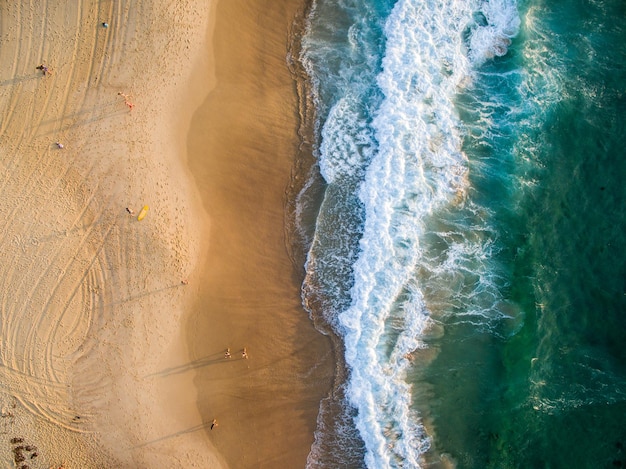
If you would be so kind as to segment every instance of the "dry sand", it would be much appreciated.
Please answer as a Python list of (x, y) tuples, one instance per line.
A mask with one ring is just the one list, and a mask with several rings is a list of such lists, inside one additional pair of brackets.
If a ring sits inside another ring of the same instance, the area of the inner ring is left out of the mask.
[[(300, 1), (189, 0), (61, 0), (53, 2), (3, 2), (0, 6), (0, 356), (0, 463), (5, 467), (57, 468), (194, 467), (303, 467), (312, 440), (319, 400), (330, 386), (332, 367), (328, 342), (314, 331), (299, 303), (301, 271), (288, 260), (284, 239), (283, 204), (297, 143), (295, 86), (285, 64), (287, 33)], [(136, 215), (144, 204), (151, 207), (145, 219), (138, 222)], [(225, 347), (231, 347), (233, 359), (222, 358)], [(46, 76), (35, 68), (42, 63), (50, 68)], [(219, 427), (209, 430), (213, 417), (219, 420)], [(209, 41), (214, 32), (215, 62)], [(249, 359), (241, 358), (241, 348), (247, 347)], [(131, 109), (119, 93), (127, 94)]]
[[(183, 311), (193, 300), (193, 293), (180, 283), (182, 278), (192, 275), (203, 250), (202, 231), (207, 221), (184, 164), (185, 138), (198, 95), (205, 96), (211, 86), (208, 47), (212, 3), (179, 0), (175, 2), (156, 0), (110, 1), (69, 0), (53, 2), (3, 2), (0, 8), (0, 122), (0, 212), (1, 352), (0, 356), (1, 460), (4, 467), (118, 468), (123, 467), (220, 467), (220, 457), (201, 430), (205, 426), (197, 410), (197, 396), (190, 376), (167, 381), (158, 377), (158, 370), (186, 355), (181, 344)], [(141, 223), (125, 211), (127, 206), (136, 211), (149, 204), (149, 214)], [(126, 106), (120, 92), (128, 95), (135, 108)], [(41, 63), (50, 68), (46, 75), (36, 68)], [(176, 402), (171, 400), (172, 388), (178, 389)]]

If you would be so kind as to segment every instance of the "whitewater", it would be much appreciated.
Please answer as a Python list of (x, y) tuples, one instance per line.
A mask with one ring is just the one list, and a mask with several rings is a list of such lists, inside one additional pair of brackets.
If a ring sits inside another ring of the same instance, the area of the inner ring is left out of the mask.
[[(430, 448), (430, 437), (412, 403), (412, 385), (406, 378), (418, 351), (425, 347), (422, 338), (446, 314), (487, 326), (510, 313), (501, 307), (497, 268), (492, 265), (493, 236), (475, 236), (476, 232), (491, 233), (488, 214), (468, 197), (468, 162), (462, 148), (464, 128), (455, 105), (457, 94), (472, 86), (476, 69), (488, 60), (505, 55), (520, 25), (514, 1), (471, 2), (402, 0), (392, 5), (338, 3), (333, 6), (353, 20), (346, 32), (346, 43), (336, 50), (337, 57), (310, 30), (302, 57), (314, 82), (315, 100), (320, 116), (319, 170), (328, 187), (307, 262), (308, 282), (325, 291), (326, 304), (324, 316), (345, 344), (345, 358), (349, 371), (346, 398), (356, 411), (355, 423), (365, 448), (365, 462), (368, 467), (419, 467), (422, 455)], [(440, 221), (452, 213), (459, 218), (460, 227), (446, 226)], [(315, 2), (311, 11), (311, 24), (325, 5)], [(326, 38), (339, 33), (341, 26), (325, 26)]]
[(319, 329), (334, 339), (337, 363), (336, 384), (322, 403), (307, 467), (538, 467), (593, 467), (626, 466), (626, 433), (619, 417), (626, 411), (626, 354), (623, 348), (626, 302), (622, 281), (626, 273), (621, 248), (626, 248), (622, 150), (626, 143), (623, 84), (626, 80), (626, 32), (623, 5), (619, 0), (552, 2), (537, 0), (314, 0), (309, 10), (299, 60), (307, 75), (307, 97), (314, 111), (312, 151), (315, 161), (297, 198), (306, 256), (303, 304)]

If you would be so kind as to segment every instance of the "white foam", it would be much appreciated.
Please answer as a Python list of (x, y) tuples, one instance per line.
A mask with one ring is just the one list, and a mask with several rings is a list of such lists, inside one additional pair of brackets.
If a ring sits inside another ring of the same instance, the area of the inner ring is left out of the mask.
[(478, 15), (481, 15), (481, 20), (476, 23), (472, 29), (469, 42), (469, 57), (475, 65), (481, 65), (487, 60), (497, 56), (502, 56), (506, 54), (511, 43), (511, 39), (518, 34), (520, 24), (520, 20), (517, 10), (516, 2), (512, 0), (492, 0), (481, 4)]
[(374, 147), (374, 143), (369, 126), (359, 114), (356, 108), (358, 104), (354, 98), (348, 95), (340, 100), (332, 107), (322, 130), (322, 142), (319, 150), (323, 156), (320, 160), (320, 171), (326, 182), (332, 183), (341, 178), (350, 177), (363, 168), (370, 161)]
[[(474, 23), (474, 12), (481, 8), (489, 22), (498, 23), (498, 32), (508, 32), (514, 21), (510, 20), (500, 27), (497, 5), (490, 9), (486, 2), (443, 0), (435, 1), (399, 0), (388, 19), (385, 29), (387, 48), (378, 84), (385, 97), (372, 124), (378, 147), (366, 172), (359, 194), (366, 211), (360, 255), (354, 266), (354, 285), (351, 291), (352, 305), (338, 317), (345, 333), (346, 359), (351, 371), (348, 393), (351, 402), (358, 410), (356, 424), (366, 445), (366, 465), (371, 468), (392, 467), (418, 467), (423, 453), (429, 449), (430, 441), (411, 406), (411, 387), (405, 380), (409, 365), (408, 354), (422, 346), (420, 339), (430, 320), (416, 272), (423, 259), (422, 239), (427, 232), (425, 221), (434, 212), (460, 202), (467, 187), (467, 161), (461, 150), (462, 137), (460, 121), (454, 110), (453, 98), (471, 75), (474, 65), (464, 46), (463, 33)], [(461, 244), (450, 252), (448, 269), (456, 270), (468, 247)], [(326, 169), (329, 178), (336, 178), (339, 172), (346, 173), (349, 160), (333, 156), (333, 170)], [(393, 335), (387, 332), (391, 322), (397, 330)], [(476, 37), (477, 45), (486, 39)], [(328, 148), (323, 154), (332, 155)]]

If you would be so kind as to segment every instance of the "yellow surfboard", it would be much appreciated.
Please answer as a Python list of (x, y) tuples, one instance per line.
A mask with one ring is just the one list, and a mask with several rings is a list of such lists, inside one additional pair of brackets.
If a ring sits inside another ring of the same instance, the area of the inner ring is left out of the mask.
[(149, 205), (145, 205), (141, 210), (138, 215), (137, 220), (140, 221), (146, 216), (149, 209)]

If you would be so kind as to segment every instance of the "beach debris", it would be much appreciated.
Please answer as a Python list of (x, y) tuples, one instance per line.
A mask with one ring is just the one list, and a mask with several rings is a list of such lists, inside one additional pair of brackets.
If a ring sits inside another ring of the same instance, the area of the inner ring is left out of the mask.
[(148, 204), (147, 206), (146, 204), (141, 210), (138, 215), (137, 220), (140, 221), (144, 219), (148, 212), (149, 208)]
[(225, 350), (224, 358), (229, 359), (231, 358), (230, 348), (227, 348), (226, 352)]
[(20, 446), (13, 448), (14, 458), (15, 463), (17, 464), (26, 460), (26, 458), (23, 454), (24, 447), (23, 446)]
[(210, 429), (212, 430), (213, 429), (219, 425), (217, 419), (213, 419), (211, 423)]
[(58, 142), (55, 142), (55, 144), (59, 149), (63, 149), (64, 147), (64, 145), (60, 142), (56, 141)]
[(36, 67), (36, 69), (41, 70), (44, 76), (48, 75), (46, 74), (51, 74), (51, 72), (49, 69), (49, 67), (43, 64), (40, 64), (40, 65)]
[(186, 279), (182, 279), (181, 282), (182, 285), (188, 285), (189, 281)]
[(123, 97), (124, 99), (124, 104), (128, 106), (130, 111), (133, 109), (134, 105), (132, 102), (132, 96), (121, 92), (118, 92), (118, 95)]
[(12, 450), (14, 457), (14, 461), (17, 467), (21, 469), (30, 467), (27, 464), (21, 465), (19, 464), (26, 461), (28, 455), (31, 460), (38, 457), (37, 447), (33, 445), (22, 445), (24, 439), (20, 437), (15, 437), (10, 440), (11, 444), (15, 445)]

